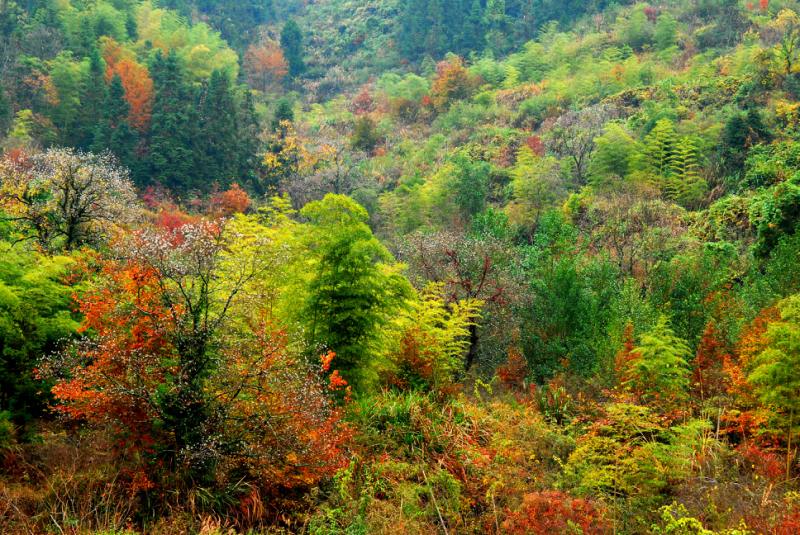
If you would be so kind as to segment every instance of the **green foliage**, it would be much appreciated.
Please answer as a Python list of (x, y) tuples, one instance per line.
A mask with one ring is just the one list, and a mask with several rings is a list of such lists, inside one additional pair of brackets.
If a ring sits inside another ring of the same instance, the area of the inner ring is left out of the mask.
[(604, 495), (610, 497), (627, 497), (646, 507), (651, 507), (661, 501), (661, 493), (667, 488), (668, 482), (686, 475), (691, 453), (699, 438), (696, 432), (685, 436), (665, 427), (650, 409), (636, 405), (612, 404), (605, 408), (605, 418), (592, 425), (591, 429), (579, 440), (576, 448), (564, 464), (564, 482), (569, 488), (573, 488), (581, 495)]
[(422, 291), (418, 297), (410, 301), (408, 310), (402, 312), (392, 329), (396, 331), (395, 340), (391, 341), (390, 358), (395, 368), (396, 382), (410, 388), (436, 391), (452, 386), (463, 368), (463, 357), (469, 346), (469, 329), (477, 320), (482, 303), (472, 298), (450, 304), (444, 299), (443, 285), (432, 285)]
[(361, 388), (369, 384), (380, 350), (380, 329), (398, 309), (409, 292), (406, 280), (399, 273), (400, 266), (393, 264), (391, 254), (373, 235), (366, 223), (368, 216), (366, 210), (345, 196), (329, 194), (323, 200), (308, 204), (300, 213), (310, 221), (308, 231), (308, 244), (313, 260), (307, 298), (302, 313), (311, 347), (322, 346), (336, 352), (338, 365), (345, 379)]
[(648, 5), (644, 3), (638, 3), (628, 16), (617, 22), (621, 36), (621, 41), (633, 48), (639, 50), (652, 43), (653, 39), (654, 28), (645, 11)]
[(749, 380), (754, 386), (757, 394), (764, 403), (778, 410), (788, 422), (789, 434), (794, 433), (794, 428), (797, 424), (793, 416), (800, 411), (800, 379), (797, 375), (796, 371), (800, 365), (800, 295), (794, 295), (778, 303), (781, 319), (770, 324), (766, 332), (767, 348), (757, 356), (752, 373), (749, 376)]
[(667, 50), (673, 47), (677, 44), (677, 35), (678, 23), (675, 17), (668, 10), (658, 16), (654, 32), (654, 41), (658, 50)]
[(625, 382), (625, 386), (647, 401), (657, 401), (671, 404), (684, 398), (689, 384), (689, 367), (688, 362), (692, 355), (685, 341), (677, 337), (669, 326), (667, 317), (662, 315), (652, 329), (641, 335), (639, 343), (633, 351), (634, 358), (630, 361), (626, 374), (628, 378)]
[(610, 264), (600, 259), (587, 263), (583, 262), (574, 246), (575, 229), (563, 221), (559, 214), (549, 213), (540, 222), (534, 245), (528, 252), (525, 270), (528, 275), (528, 290), (532, 297), (530, 306), (523, 313), (522, 343), (524, 351), (534, 378), (541, 381), (555, 375), (565, 362), (571, 372), (587, 377), (596, 371), (602, 360), (601, 350), (609, 318), (612, 296), (615, 292), (614, 271)]
[(67, 283), (66, 278), (73, 260), (59, 255), (51, 258), (2, 241), (0, 248), (0, 411), (7, 415), (15, 425), (25, 425), (33, 419), (43, 417), (49, 400), (47, 385), (36, 379), (34, 371), (41, 357), (60, 349), (66, 341), (76, 333), (78, 326), (73, 310), (72, 295), (75, 290)]
[(285, 23), (281, 32), (280, 43), (288, 65), (290, 77), (294, 78), (302, 75), (306, 69), (303, 57), (304, 56), (303, 37), (300, 28), (294, 20), (290, 20)]
[(471, 160), (467, 154), (459, 154), (453, 160), (454, 166), (451, 187), (456, 205), (462, 217), (468, 221), (484, 209), (489, 186), (489, 175), (492, 167), (487, 162)]
[(624, 178), (628, 176), (639, 148), (637, 142), (620, 124), (610, 123), (606, 127), (602, 135), (595, 139), (597, 149), (590, 168), (591, 180), (593, 184), (600, 186), (607, 180), (615, 177)]
[(750, 207), (750, 219), (756, 228), (758, 240), (755, 246), (755, 253), (761, 257), (767, 257), (783, 236), (791, 236), (795, 234), (800, 216), (800, 186), (792, 179), (765, 190), (758, 195)]
[(381, 138), (376, 128), (375, 122), (367, 115), (356, 120), (353, 135), (351, 139), (351, 145), (356, 149), (371, 152), (380, 143)]
[(95, 130), (92, 148), (95, 152), (111, 151), (119, 160), (123, 164), (135, 170), (137, 163), (135, 156), (135, 151), (138, 141), (137, 133), (132, 129), (128, 122), (129, 106), (125, 99), (125, 93), (120, 76), (113, 76), (103, 107), (104, 117)]

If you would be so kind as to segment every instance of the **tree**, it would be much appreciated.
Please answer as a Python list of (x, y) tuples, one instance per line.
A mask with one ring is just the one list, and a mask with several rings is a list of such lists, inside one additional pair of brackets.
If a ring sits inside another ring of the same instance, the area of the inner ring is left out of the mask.
[(394, 368), (391, 383), (405, 388), (442, 391), (451, 386), (462, 370), (463, 355), (469, 348), (470, 327), (478, 318), (482, 302), (473, 299), (451, 302), (443, 284), (431, 284), (410, 301), (410, 308), (401, 312), (394, 334), (390, 355)]
[(488, 162), (480, 161), (474, 161), (466, 154), (461, 153), (452, 158), (455, 165), (453, 181), (454, 199), (463, 220), (468, 222), (485, 208), (489, 187), (489, 175), (492, 167)]
[(548, 148), (560, 158), (567, 158), (571, 165), (573, 177), (576, 184), (585, 185), (591, 159), (596, 147), (595, 140), (600, 134), (605, 123), (617, 115), (617, 110), (613, 107), (606, 105), (598, 105), (578, 111), (571, 111), (559, 117), (548, 135)]
[(80, 126), (76, 145), (83, 149), (89, 149), (94, 140), (95, 129), (102, 120), (107, 96), (107, 87), (105, 81), (105, 67), (104, 62), (97, 47), (92, 47), (89, 59), (89, 67), (87, 76), (82, 89)]
[(629, 363), (625, 386), (646, 401), (654, 401), (666, 403), (672, 403), (683, 398), (689, 385), (689, 374), (688, 359), (691, 358), (691, 353), (685, 341), (677, 337), (669, 326), (666, 316), (662, 315), (651, 330), (641, 335), (639, 343), (632, 353), (634, 357)]
[(607, 184), (609, 178), (626, 178), (630, 172), (637, 149), (637, 143), (633, 138), (620, 124), (611, 123), (606, 125), (602, 134), (595, 139), (596, 151), (591, 163), (589, 170), (591, 177), (590, 181), (593, 185), (602, 186)]
[(192, 143), (196, 126), (192, 92), (175, 55), (165, 56), (159, 52), (155, 55), (151, 67), (154, 83), (155, 93), (149, 139), (149, 151), (148, 155), (149, 173), (153, 181), (177, 193), (183, 193), (197, 185), (194, 181)]
[(782, 65), (783, 76), (789, 76), (794, 72), (798, 54), (800, 51), (800, 16), (790, 9), (785, 8), (780, 11), (773, 21), (771, 21), (767, 28), (767, 39), (773, 42), (777, 41), (774, 50), (775, 55)]
[(362, 150), (366, 152), (372, 152), (381, 141), (381, 137), (376, 130), (375, 122), (368, 116), (362, 116), (356, 120), (351, 142), (352, 147), (358, 150)]
[(562, 175), (560, 165), (554, 157), (537, 157), (529, 147), (523, 146), (517, 151), (517, 161), (511, 172), (512, 176), (511, 188), (513, 192), (514, 204), (509, 207), (514, 222), (523, 224), (530, 229), (534, 229), (543, 213), (552, 208), (566, 197), (566, 185)]
[(644, 147), (646, 162), (649, 171), (660, 177), (664, 177), (668, 176), (671, 170), (673, 156), (677, 145), (677, 135), (675, 131), (674, 124), (668, 119), (662, 119), (657, 122), (655, 126), (645, 138), (644, 143)]
[(770, 322), (765, 334), (766, 348), (755, 358), (753, 371), (749, 374), (748, 380), (754, 387), (756, 394), (763, 403), (775, 409), (783, 419), (787, 430), (786, 477), (788, 482), (791, 476), (791, 462), (794, 456), (792, 449), (792, 440), (797, 425), (795, 418), (800, 409), (800, 376), (796, 373), (800, 366), (800, 295), (794, 295), (778, 303), (781, 320)]
[(138, 142), (138, 137), (135, 131), (129, 126), (129, 105), (125, 98), (125, 91), (120, 77), (115, 75), (111, 82), (106, 98), (102, 108), (104, 116), (95, 129), (94, 140), (92, 146), (92, 150), (99, 153), (108, 150), (116, 156), (121, 163), (131, 169), (135, 169), (138, 165), (135, 153)]
[(665, 183), (664, 188), (668, 196), (687, 208), (697, 208), (707, 193), (708, 185), (700, 175), (698, 157), (699, 151), (696, 140), (691, 136), (685, 136), (677, 141), (670, 163), (670, 175)]
[(454, 101), (468, 98), (477, 88), (480, 84), (480, 79), (467, 70), (461, 58), (457, 56), (452, 56), (446, 60), (439, 62), (436, 67), (436, 76), (431, 87), (430, 98), (435, 108), (439, 111), (445, 111)]
[(303, 58), (304, 53), (303, 38), (301, 31), (298, 25), (295, 21), (290, 19), (284, 25), (281, 33), (280, 44), (283, 51), (283, 55), (288, 63), (288, 73), (291, 78), (295, 78), (301, 76), (305, 71), (306, 67)]
[(62, 413), (106, 428), (120, 444), (117, 454), (138, 462), (149, 487), (177, 476), (195, 484), (214, 485), (215, 477), (225, 477), (223, 470), (230, 470), (231, 477), (246, 478), (271, 494), (280, 495), (282, 489), (310, 486), (342, 466), (340, 419), (319, 373), (302, 365), (288, 349), (288, 340), (262, 307), (257, 310), (245, 305), (254, 303), (253, 284), (275, 267), (277, 249), (271, 248), (262, 227), (243, 220), (189, 223), (173, 229), (144, 229), (122, 241), (114, 259), (103, 261), (96, 285), (80, 298), (79, 305), (84, 318), (82, 329), (89, 336), (43, 367), (43, 372), (60, 378), (53, 390)]
[(23, 239), (36, 239), (41, 246), (53, 250), (71, 250), (85, 244), (105, 240), (116, 226), (129, 222), (137, 205), (135, 193), (126, 170), (119, 167), (110, 155), (96, 155), (78, 152), (71, 149), (51, 149), (46, 152), (34, 155), (30, 160), (16, 161), (6, 157), (0, 164), (0, 200), (10, 220), (17, 222)]
[(131, 126), (140, 132), (144, 132), (148, 129), (151, 120), (153, 103), (153, 81), (147, 68), (131, 59), (124, 58), (108, 67), (106, 74), (107, 80), (112, 80), (115, 76), (119, 77), (125, 92), (125, 98), (129, 105), (129, 114), (128, 121)]
[(12, 120), (12, 110), (5, 89), (0, 85), (0, 137), (4, 137), (10, 128)]
[(232, 90), (230, 81), (227, 75), (220, 71), (214, 71), (200, 98), (199, 116), (200, 122), (194, 157), (197, 158), (196, 173), (201, 175), (194, 179), (207, 186), (215, 182), (225, 187), (240, 178), (238, 174), (241, 168), (239, 126), (242, 121)]
[(508, 315), (513, 264), (509, 260), (508, 253), (499, 241), (490, 237), (467, 236), (446, 232), (429, 233), (417, 232), (405, 238), (401, 252), (401, 259), (409, 263), (412, 283), (419, 288), (423, 288), (430, 282), (443, 284), (448, 304), (463, 302), (479, 302), (484, 306), (470, 319), (468, 343), (463, 359), (463, 369), (469, 372), (478, 361), (484, 347), (481, 340), (496, 339), (510, 334), (509, 323), (514, 320)]
[(726, 380), (723, 368), (724, 363), (730, 359), (718, 328), (714, 321), (708, 321), (692, 364), (692, 389), (697, 392), (701, 402), (726, 393)]
[(654, 33), (654, 40), (658, 50), (667, 50), (676, 45), (677, 39), (677, 33), (678, 23), (674, 16), (669, 11), (665, 11), (658, 17)]
[(49, 383), (43, 383), (36, 378), (35, 369), (41, 357), (61, 349), (69, 339), (75, 336), (79, 323), (73, 309), (72, 295), (77, 290), (68, 283), (68, 275), (74, 264), (73, 260), (64, 256), (51, 257), (0, 241), (0, 412), (8, 412), (13, 423), (23, 428), (34, 419), (44, 416), (49, 402)]
[(609, 532), (609, 523), (602, 508), (588, 500), (574, 497), (559, 491), (547, 491), (526, 494), (519, 510), (509, 513), (502, 525), (504, 532), (514, 535), (521, 535), (525, 534), (542, 535), (553, 533), (568, 533), (575, 529), (586, 535), (600, 535)]
[(637, 50), (641, 50), (652, 42), (653, 34), (653, 26), (646, 12), (647, 6), (644, 4), (637, 4), (631, 12), (629, 16), (620, 21), (620, 30), (622, 42)]
[(359, 388), (367, 386), (379, 349), (379, 330), (399, 308), (409, 293), (407, 283), (398, 271), (399, 267), (392, 264), (391, 254), (373, 235), (366, 223), (368, 216), (366, 210), (350, 199), (342, 195), (328, 194), (323, 200), (309, 203), (300, 213), (310, 221), (308, 229), (308, 246), (314, 262), (308, 287), (308, 296), (301, 314), (307, 327), (307, 337), (312, 348), (322, 345), (335, 352), (344, 378), (351, 384)]
[(289, 66), (282, 50), (278, 44), (273, 42), (268, 42), (261, 45), (251, 45), (245, 54), (244, 60), (246, 72), (251, 86), (265, 92), (280, 85), (289, 71)]

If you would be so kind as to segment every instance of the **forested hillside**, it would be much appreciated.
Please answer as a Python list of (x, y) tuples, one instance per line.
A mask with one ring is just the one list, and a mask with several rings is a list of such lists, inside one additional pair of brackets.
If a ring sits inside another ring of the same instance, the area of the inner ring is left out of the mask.
[(0, 534), (354, 534), (391, 533), (788, 535), (800, 532), (800, 4), (794, 0), (557, 1), (553, 0), (16, 0), (0, 0)]

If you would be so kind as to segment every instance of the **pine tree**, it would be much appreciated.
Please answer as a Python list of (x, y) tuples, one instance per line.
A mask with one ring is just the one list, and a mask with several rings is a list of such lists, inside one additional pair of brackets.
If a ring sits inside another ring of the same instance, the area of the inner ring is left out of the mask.
[(280, 42), (285, 57), (289, 67), (289, 77), (294, 78), (302, 75), (305, 71), (306, 67), (303, 58), (303, 38), (300, 28), (294, 20), (290, 20), (285, 23), (281, 33)]
[(103, 118), (103, 106), (107, 97), (107, 88), (105, 80), (105, 63), (96, 46), (91, 49), (89, 57), (89, 70), (88, 75), (84, 81), (80, 97), (81, 108), (76, 129), (76, 145), (81, 148), (86, 149), (93, 143), (94, 133)]
[(429, 54), (436, 56), (440, 56), (447, 52), (447, 30), (448, 26), (445, 22), (445, 9), (443, 4), (444, 0), (428, 0), (428, 10), (427, 8), (428, 19), (426, 23), (427, 33), (424, 41), (425, 51)]
[(196, 161), (202, 164), (197, 166), (197, 172), (201, 173), (206, 184), (218, 183), (224, 187), (237, 180), (239, 169), (239, 140), (238, 131), (239, 117), (238, 108), (233, 95), (229, 77), (221, 71), (214, 71), (201, 98), (200, 113), (201, 124), (198, 139), (198, 152)]
[(135, 151), (138, 140), (138, 136), (128, 123), (129, 105), (125, 99), (125, 93), (120, 76), (114, 76), (109, 87), (105, 101), (102, 106), (104, 116), (95, 129), (91, 148), (93, 152), (111, 151), (121, 163), (133, 171), (134, 179), (137, 175), (137, 161), (135, 157)]
[(259, 139), (260, 127), (255, 109), (255, 102), (251, 91), (246, 89), (241, 107), (237, 134), (238, 156), (238, 175), (244, 183), (251, 183), (255, 187), (260, 184), (258, 171), (260, 163), (259, 152)]
[(465, 22), (461, 40), (461, 51), (465, 53), (471, 51), (478, 51), (482, 50), (485, 44), (483, 41), (485, 31), (483, 9), (480, 0), (473, 0), (471, 5), (470, 10)]
[(184, 193), (197, 184), (192, 184), (193, 172), (193, 152), (191, 148), (195, 123), (194, 118), (192, 92), (186, 81), (185, 76), (174, 55), (165, 56), (159, 52), (155, 57), (150, 68), (153, 79), (155, 91), (150, 132), (148, 166), (151, 179), (178, 193)]
[(406, 57), (413, 60), (418, 58), (425, 53), (424, 43), (427, 35), (426, 24), (428, 3), (427, 0), (405, 0), (404, 14), (401, 18), (401, 24), (399, 32), (398, 41), (401, 50)]

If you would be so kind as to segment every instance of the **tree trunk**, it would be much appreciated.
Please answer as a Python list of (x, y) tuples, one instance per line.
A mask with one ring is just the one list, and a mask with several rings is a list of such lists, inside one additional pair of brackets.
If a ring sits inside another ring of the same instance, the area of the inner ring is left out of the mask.
[(469, 346), (465, 362), (465, 371), (469, 371), (473, 365), (476, 359), (477, 355), (477, 349), (479, 338), (478, 332), (478, 328), (477, 323), (469, 326)]

